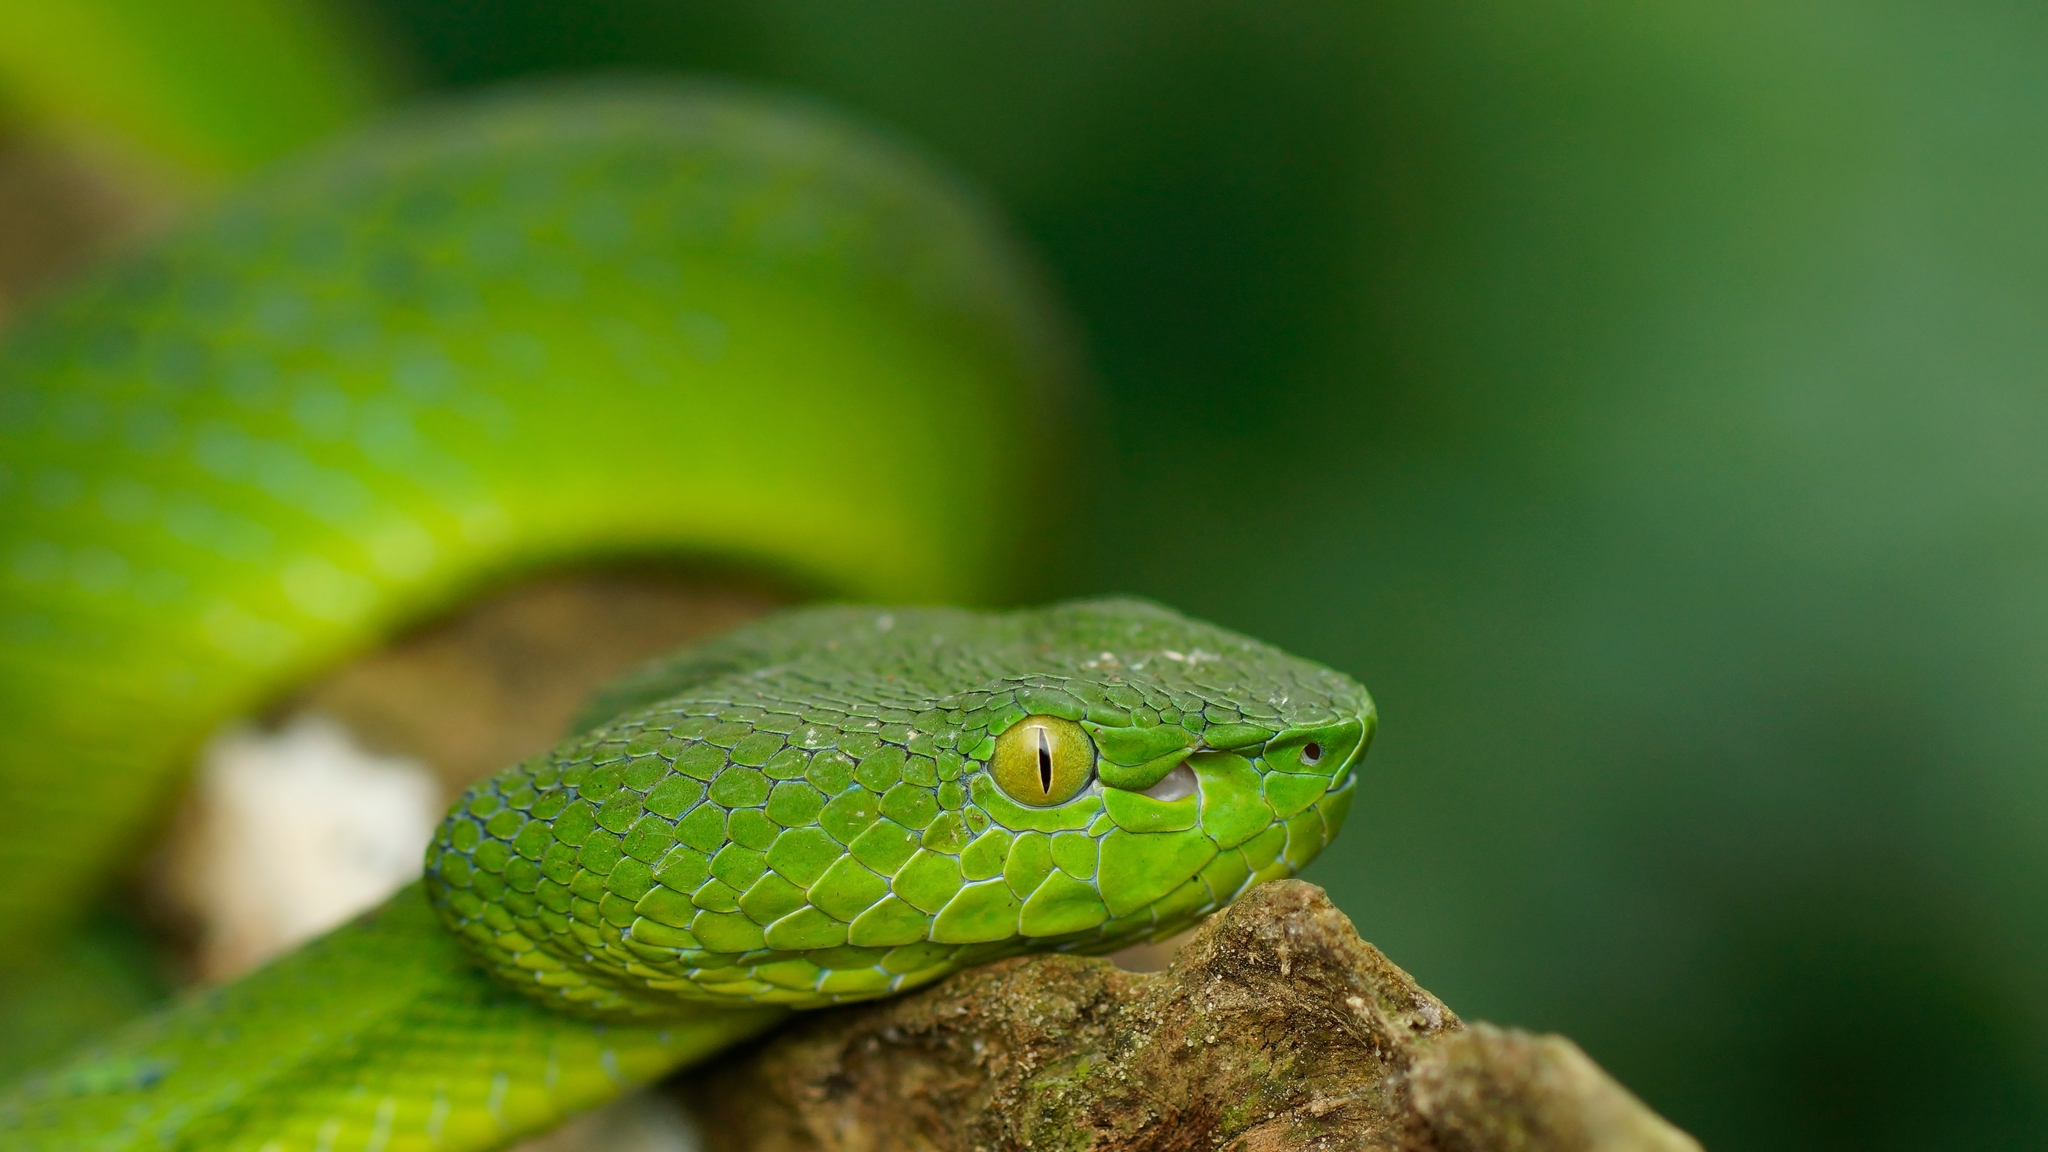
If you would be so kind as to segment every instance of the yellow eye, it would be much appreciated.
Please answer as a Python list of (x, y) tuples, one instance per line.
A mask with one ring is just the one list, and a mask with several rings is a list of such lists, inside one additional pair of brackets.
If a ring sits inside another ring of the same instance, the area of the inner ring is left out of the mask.
[(1012, 799), (1025, 805), (1042, 807), (1060, 804), (1074, 796), (1088, 783), (1094, 768), (1095, 750), (1089, 737), (1079, 724), (1059, 717), (1030, 716), (1012, 726), (998, 737), (991, 762), (991, 775), (1002, 791)]

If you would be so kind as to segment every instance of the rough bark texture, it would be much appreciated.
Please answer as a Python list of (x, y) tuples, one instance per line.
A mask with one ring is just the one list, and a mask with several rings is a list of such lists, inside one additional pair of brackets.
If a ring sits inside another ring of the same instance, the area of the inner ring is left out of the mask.
[(682, 1087), (716, 1152), (1002, 1152), (1013, 1149), (1139, 1152), (1383, 1149), (1410, 1152), (1693, 1150), (1699, 1147), (1607, 1077), (1568, 1040), (1465, 1024), (1359, 936), (1318, 887), (1291, 880), (1259, 887), (1198, 930), (1164, 973), (1131, 973), (1102, 960), (1054, 955), (1022, 958), (969, 971), (908, 997), (812, 1017), (710, 1076)]

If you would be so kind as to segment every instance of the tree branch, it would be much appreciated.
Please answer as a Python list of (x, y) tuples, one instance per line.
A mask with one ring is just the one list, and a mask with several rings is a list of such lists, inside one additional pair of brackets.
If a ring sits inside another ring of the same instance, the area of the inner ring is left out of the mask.
[(683, 1089), (716, 1152), (1047, 1152), (1177, 1152), (1227, 1148), (1253, 1152), (1350, 1148), (1414, 1152), (1698, 1152), (1698, 1145), (1622, 1089), (1568, 1040), (1464, 1023), (1358, 935), (1318, 887), (1290, 880), (1261, 886), (1202, 926), (1162, 974), (1125, 973), (1104, 960), (1052, 955), (1021, 958), (970, 970), (908, 997), (813, 1016)]

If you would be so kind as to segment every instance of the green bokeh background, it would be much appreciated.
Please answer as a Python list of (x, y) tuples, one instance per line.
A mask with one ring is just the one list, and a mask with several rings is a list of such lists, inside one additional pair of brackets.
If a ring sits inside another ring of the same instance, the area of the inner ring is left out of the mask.
[(1568, 1033), (1649, 1101), (1716, 1149), (2033, 1148), (2048, 1120), (2048, 340), (2048, 8), (1925, 0), (1612, 0), (1557, 3), (1125, 0), (1020, 3), (356, 0), (420, 88), (608, 66), (705, 70), (805, 91), (891, 126), (980, 181), (1034, 242), (1077, 317), (1096, 369), (1107, 458), (1090, 478), (1087, 507), (1042, 548), (1055, 590), (1148, 593), (1360, 675), (1376, 692), (1386, 721), (1351, 828), (1313, 872), (1375, 942), (1466, 1015)]

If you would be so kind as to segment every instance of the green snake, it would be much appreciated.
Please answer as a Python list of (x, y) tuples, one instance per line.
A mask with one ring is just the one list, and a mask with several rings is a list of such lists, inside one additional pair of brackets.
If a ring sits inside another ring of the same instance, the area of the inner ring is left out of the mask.
[[(588, 557), (678, 555), (748, 564), (833, 593), (925, 600), (987, 597), (1023, 564), (1056, 446), (1066, 358), (1033, 277), (966, 192), (902, 148), (808, 108), (727, 91), (646, 85), (520, 91), (422, 113), (271, 175), (143, 254), (53, 299), (12, 334), (0, 362), (0, 628), (0, 786), (0, 963), (22, 963), (61, 934), (111, 868), (139, 849), (194, 748), (216, 725), (490, 579)], [(790, 1010), (894, 995), (968, 965), (1036, 949), (1099, 952), (1178, 931), (1257, 882), (1294, 873), (1341, 825), (1376, 718), (1365, 690), (1341, 674), (1146, 602), (1102, 599), (1014, 612), (833, 606), (787, 610), (639, 672), (600, 695), (562, 745), (473, 787), (440, 825), (421, 880), (376, 911), (237, 982), (196, 992), (0, 1092), (0, 1147), (42, 1149), (492, 1149), (767, 1029)]]

